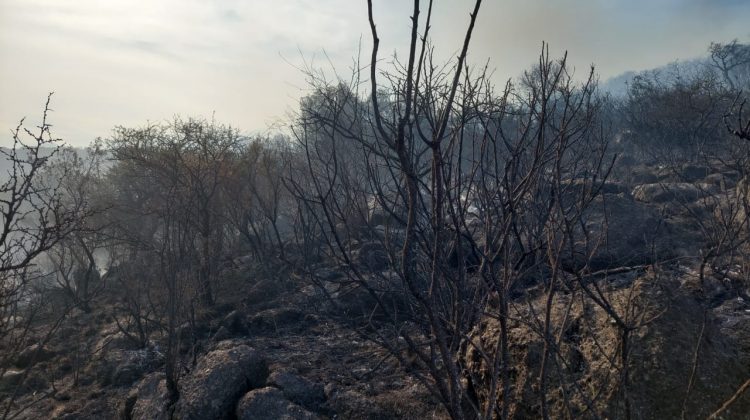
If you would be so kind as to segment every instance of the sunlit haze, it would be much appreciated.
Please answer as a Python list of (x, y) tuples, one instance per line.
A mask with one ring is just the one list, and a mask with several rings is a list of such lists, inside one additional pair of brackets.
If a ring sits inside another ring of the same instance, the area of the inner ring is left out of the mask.
[[(3, 145), (9, 141), (9, 131), (24, 115), (36, 123), (47, 92), (55, 91), (52, 120), (56, 134), (75, 146), (84, 146), (97, 136), (107, 137), (115, 125), (138, 126), (150, 121), (161, 121), (174, 115), (214, 117), (248, 132), (263, 132), (281, 123), (305, 91), (305, 79), (300, 67), (336, 68), (343, 76), (351, 71), (359, 46), (367, 52), (370, 44), (365, 1), (341, 0), (222, 1), (176, 0), (4, 0), (0, 5), (0, 127), (4, 130)], [(749, 40), (750, 1), (728, 0), (596, 0), (511, 0), (484, 2), (470, 50), (470, 63), (483, 64), (488, 58), (498, 81), (517, 76), (534, 61), (543, 40), (549, 42), (554, 56), (567, 50), (579, 73), (584, 73), (593, 62), (602, 80), (629, 70), (647, 69), (678, 59), (688, 59), (704, 55), (710, 41)], [(466, 0), (436, 3), (432, 37), (440, 59), (449, 59), (458, 50), (472, 2)], [(381, 0), (373, 2), (382, 42), (381, 57), (387, 60), (393, 52), (404, 48), (409, 28), (409, 1)]]

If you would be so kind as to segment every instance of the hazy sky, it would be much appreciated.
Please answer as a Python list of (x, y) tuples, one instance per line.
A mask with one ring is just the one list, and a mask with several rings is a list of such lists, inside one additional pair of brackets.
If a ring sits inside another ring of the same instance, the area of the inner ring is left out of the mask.
[[(36, 123), (47, 92), (56, 91), (53, 102), (55, 133), (74, 145), (85, 145), (97, 136), (108, 137), (114, 125), (137, 126), (167, 119), (174, 115), (215, 117), (249, 132), (263, 131), (275, 122), (280, 122), (305, 92), (304, 78), (299, 68), (305, 59), (315, 66), (329, 66), (328, 59), (343, 75), (350, 71), (361, 38), (363, 50), (370, 47), (365, 0), (0, 0), (0, 114), (1, 144), (7, 144), (10, 130), (22, 116)], [(566, 50), (581, 74), (592, 62), (603, 79), (625, 71), (652, 68), (676, 59), (694, 58), (705, 53), (709, 41), (750, 40), (750, 0), (484, 0), (469, 59), (478, 64), (489, 58), (499, 80), (517, 76), (534, 61), (543, 40), (548, 41), (555, 56)], [(473, 0), (436, 0), (432, 33), (441, 58), (447, 59), (459, 48)], [(373, 0), (381, 39), (381, 58), (406, 45), (409, 27), (409, 0)]]

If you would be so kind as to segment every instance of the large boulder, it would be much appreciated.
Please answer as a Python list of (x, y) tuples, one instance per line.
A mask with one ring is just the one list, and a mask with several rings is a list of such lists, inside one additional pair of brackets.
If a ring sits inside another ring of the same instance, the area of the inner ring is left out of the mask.
[(250, 389), (256, 388), (264, 385), (268, 374), (266, 362), (257, 351), (244, 344), (232, 345), (225, 346), (219, 345), (217, 350), (208, 353), (200, 359), (192, 373), (181, 382), (180, 398), (175, 407), (175, 419), (198, 420), (223, 419), (230, 416), (239, 398)]
[(236, 415), (238, 420), (264, 420), (268, 419), (285, 420), (312, 420), (317, 418), (314, 414), (297, 405), (286, 399), (283, 392), (278, 389), (271, 387), (260, 388), (249, 392), (242, 398), (237, 406)]

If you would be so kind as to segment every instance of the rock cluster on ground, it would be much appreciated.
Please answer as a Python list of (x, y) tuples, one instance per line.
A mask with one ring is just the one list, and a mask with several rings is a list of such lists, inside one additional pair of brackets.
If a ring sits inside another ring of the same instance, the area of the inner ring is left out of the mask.
[[(0, 393), (17, 392), (19, 403), (30, 402), (43, 392), (50, 395), (24, 413), (24, 418), (99, 419), (323, 419), (448, 418), (442, 406), (409, 371), (351, 327), (350, 320), (379, 321), (372, 292), (346, 283), (345, 267), (322, 261), (311, 273), (316, 282), (302, 286), (275, 277), (249, 281), (249, 259), (240, 257), (231, 263), (222, 297), (227, 304), (214, 306), (175, 328), (182, 364), (177, 400), (170, 395), (164, 371), (166, 357), (164, 343), (124, 334), (107, 311), (118, 299), (110, 296), (88, 314), (77, 310), (47, 343), (26, 345), (0, 372)], [(633, 330), (632, 357), (642, 362), (631, 370), (633, 412), (636, 418), (676, 418), (684, 410), (703, 418), (750, 376), (750, 305), (740, 269), (720, 273), (707, 266), (701, 283), (695, 267), (682, 261), (697, 254), (705, 239), (695, 222), (695, 214), (720, 218), (733, 211), (731, 203), (742, 195), (736, 174), (695, 166), (678, 173), (648, 168), (633, 170), (626, 179), (608, 181), (583, 215), (580, 231), (605, 240), (598, 242), (575, 241), (563, 265), (571, 271), (586, 263), (590, 273), (626, 267), (627, 271), (598, 280), (618, 309), (628, 299), (640, 302), (654, 321)], [(566, 319), (559, 350), (569, 364), (556, 379), (571, 387), (583, 383), (602, 392), (595, 409), (613, 419), (624, 415), (612, 377), (611, 364), (599, 356), (602, 349), (616, 355), (617, 329), (600, 307), (583, 305), (561, 291), (551, 313), (557, 320)], [(543, 344), (526, 323), (514, 321), (511, 326), (511, 352), (518, 364), (512, 367), (519, 397), (511, 412), (518, 418), (539, 418), (537, 366)], [(363, 277), (391, 308), (403, 308), (403, 286), (389, 269), (389, 256), (379, 239), (354, 240), (349, 246)], [(543, 312), (544, 295), (539, 293), (540, 279), (532, 279), (515, 289), (513, 320), (523, 320)], [(465, 381), (473, 384), (481, 401), (490, 370), (473, 349), (467, 347)], [(561, 413), (570, 402), (580, 414), (589, 409), (586, 401), (565, 396), (558, 391), (551, 392), (549, 406)], [(498, 332), (497, 323), (487, 319), (472, 334), (478, 343), (495, 342)], [(696, 359), (699, 367), (688, 399), (674, 397), (675, 389), (683, 390), (691, 375), (696, 342), (701, 342)], [(386, 215), (375, 212), (370, 222), (383, 224), (380, 230), (396, 237), (401, 226)], [(742, 399), (727, 414), (727, 418), (742, 418), (740, 412), (750, 412), (750, 401)], [(469, 259), (473, 248), (466, 240), (460, 253)], [(570, 188), (587, 189), (593, 186), (571, 181)], [(713, 202), (706, 199), (722, 194), (727, 198)], [(675, 348), (685, 353), (675, 358)]]

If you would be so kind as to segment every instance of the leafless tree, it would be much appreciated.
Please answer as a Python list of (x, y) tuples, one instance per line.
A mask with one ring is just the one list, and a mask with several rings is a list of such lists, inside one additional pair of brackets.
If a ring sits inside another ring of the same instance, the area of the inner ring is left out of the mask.
[(705, 70), (694, 72), (683, 70), (679, 64), (672, 65), (673, 75), (665, 75), (654, 72), (637, 76), (629, 86), (627, 98), (622, 109), (628, 141), (633, 143), (650, 158), (661, 164), (677, 165), (687, 162), (694, 162), (709, 155), (712, 150), (725, 150), (721, 142), (726, 142), (726, 137), (721, 134), (721, 111), (731, 103), (731, 93), (725, 90), (720, 80), (713, 72)]
[(712, 66), (718, 70), (732, 91), (737, 91), (743, 89), (743, 85), (747, 84), (750, 79), (748, 79), (750, 67), (750, 46), (740, 43), (735, 39), (727, 44), (712, 42), (709, 47), (709, 52)]
[[(439, 398), (452, 417), (508, 418), (516, 407), (510, 334), (519, 294), (539, 277), (548, 296), (547, 312), (556, 306), (556, 292), (573, 290), (620, 322), (622, 357), (615, 367), (622, 373), (619, 383), (627, 402), (628, 335), (644, 323), (643, 313), (634, 306), (615, 307), (598, 283), (603, 274), (590, 266), (604, 238), (587, 233), (585, 212), (599, 196), (612, 164), (607, 155), (606, 131), (597, 119), (600, 105), (592, 72), (584, 84), (575, 84), (565, 59), (552, 61), (545, 46), (538, 64), (518, 85), (511, 83), (499, 94), (494, 91), (486, 69), (471, 70), (465, 60), (480, 2), (475, 2), (463, 47), (454, 65), (435, 65), (429, 40), (431, 1), (425, 23), (420, 24), (420, 3), (414, 2), (409, 61), (385, 72), (378, 69), (378, 35), (369, 2), (369, 15), (374, 44), (369, 73), (369, 103), (360, 102), (361, 75), (328, 83), (320, 77), (311, 77), (316, 105), (312, 110), (304, 103), (292, 131), (304, 165), (286, 180), (292, 193), (300, 199), (326, 250), (325, 255), (347, 273), (332, 292), (325, 282), (317, 282), (324, 294), (344, 296), (346, 290), (359, 289), (369, 296), (358, 317), (368, 325), (369, 336), (387, 348)], [(533, 327), (546, 347), (538, 379), (543, 417), (550, 416), (545, 404), (552, 366), (560, 366), (561, 357), (554, 341), (562, 327), (554, 324), (549, 314)], [(498, 333), (488, 342), (479, 341), (478, 331), (496, 321)], [(470, 365), (484, 364), (488, 377), (472, 376)]]
[[(212, 122), (176, 119), (172, 124), (154, 125), (139, 129), (120, 128), (108, 145), (114, 161), (109, 177), (114, 185), (110, 215), (112, 235), (123, 260), (117, 267), (116, 276), (123, 287), (123, 307), (126, 317), (120, 325), (122, 331), (144, 346), (151, 340), (161, 340), (165, 345), (165, 370), (170, 399), (173, 403), (179, 396), (179, 380), (190, 361), (181, 354), (183, 347), (196, 348), (195, 313), (209, 312), (217, 300), (220, 262), (228, 256), (239, 235), (256, 225), (255, 216), (266, 215), (275, 223), (272, 213), (278, 211), (278, 188), (267, 190), (252, 176), (263, 167), (271, 176), (274, 162), (270, 155), (254, 155), (259, 161), (244, 160), (254, 151), (252, 143), (243, 147), (243, 140), (235, 129)], [(258, 215), (249, 212), (256, 202), (262, 207)], [(249, 180), (253, 185), (242, 185)]]
[[(43, 319), (46, 305), (35, 286), (42, 276), (36, 264), (39, 257), (79, 228), (82, 222), (81, 208), (77, 206), (66, 206), (63, 202), (60, 179), (53, 183), (43, 182), (43, 173), (62, 146), (62, 141), (52, 136), (49, 120), (51, 93), (45, 105), (41, 121), (35, 130), (24, 127), (24, 119), (12, 132), (12, 147), (0, 149), (0, 154), (8, 164), (8, 169), (0, 186), (0, 211), (3, 229), (0, 235), (0, 375), (5, 375), (13, 364), (16, 356), (30, 343), (36, 343), (38, 351), (45, 345), (64, 317), (65, 313), (52, 319)], [(22, 371), (18, 386), (8, 394), (1, 395), (3, 418), (11, 418), (20, 414), (26, 408), (13, 405), (30, 371), (27, 366)]]
[(239, 234), (244, 245), (239, 248), (248, 248), (255, 256), (257, 261), (269, 266), (274, 265), (274, 261), (283, 261), (286, 257), (284, 248), (291, 230), (291, 216), (294, 212), (286, 210), (293, 206), (283, 185), (283, 181), (287, 167), (288, 153), (285, 139), (262, 139), (258, 138), (250, 142), (242, 148), (233, 164), (233, 171), (226, 179), (223, 186), (228, 196), (234, 198), (226, 203), (229, 222)]
[[(177, 120), (169, 126), (153, 126), (142, 129), (120, 129), (117, 136), (111, 140), (109, 146), (115, 160), (123, 163), (123, 169), (130, 169), (130, 176), (134, 178), (145, 178), (145, 182), (152, 182), (162, 191), (173, 191), (180, 196), (186, 212), (185, 217), (197, 233), (195, 246), (199, 251), (199, 273), (196, 286), (200, 293), (201, 303), (211, 306), (214, 302), (214, 284), (216, 280), (216, 265), (225, 245), (226, 219), (223, 214), (222, 182), (230, 173), (230, 165), (239, 144), (239, 134), (232, 128), (195, 120), (183, 121)], [(159, 217), (159, 208), (166, 208), (166, 201), (156, 193), (142, 210), (147, 213), (153, 212)], [(151, 235), (159, 235), (158, 220)], [(141, 193), (134, 190), (136, 197)]]

